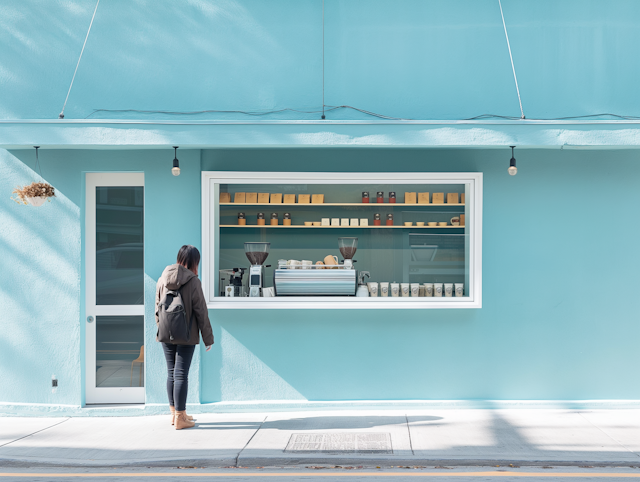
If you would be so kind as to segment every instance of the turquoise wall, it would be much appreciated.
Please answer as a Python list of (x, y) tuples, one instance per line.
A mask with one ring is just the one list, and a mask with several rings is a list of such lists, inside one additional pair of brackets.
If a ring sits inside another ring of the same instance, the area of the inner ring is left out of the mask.
[[(200, 151), (183, 150), (179, 155), (182, 169), (180, 177), (171, 176), (172, 151), (141, 151), (41, 150), (40, 157), (43, 178), (56, 187), (56, 199), (39, 208), (17, 204), (10, 199), (10, 193), (17, 186), (41, 179), (33, 170), (35, 159), (34, 150), (0, 151), (0, 212), (0, 285), (4, 306), (1, 324), (7, 335), (0, 351), (0, 369), (3, 374), (0, 402), (23, 402), (80, 405), (84, 399), (84, 272), (82, 240), (84, 235), (84, 172), (145, 172), (145, 293), (146, 315), (145, 345), (158, 348), (146, 351), (146, 396), (149, 403), (166, 401), (165, 381), (166, 373), (164, 357), (155, 340), (155, 285), (165, 266), (174, 263), (179, 248), (184, 244), (201, 245), (200, 212)], [(190, 402), (200, 399), (198, 383), (191, 383)], [(199, 379), (199, 362), (196, 354), (191, 374), (194, 380)], [(51, 375), (56, 375), (60, 384), (55, 394), (51, 392)], [(181, 229), (174, 229), (176, 219), (181, 220)], [(171, 229), (162, 229), (171, 218)]]
[[(117, 126), (110, 130), (79, 126), (55, 132), (52, 144), (118, 144), (125, 149), (42, 149), (43, 177), (57, 188), (58, 198), (39, 209), (14, 204), (8, 197), (15, 186), (36, 180), (33, 150), (0, 150), (0, 291), (4, 301), (1, 325), (7, 335), (0, 354), (0, 401), (81, 405), (84, 391), (83, 173), (89, 171), (140, 171), (145, 173), (147, 345), (154, 346), (152, 310), (155, 281), (183, 243), (200, 246), (200, 174), (202, 170), (363, 171), (480, 171), (484, 173), (484, 296), (481, 310), (373, 311), (257, 311), (211, 313), (217, 345), (193, 364), (190, 401), (414, 399), (640, 399), (636, 371), (640, 357), (635, 347), (640, 331), (634, 302), (640, 255), (634, 245), (639, 230), (630, 219), (640, 200), (636, 186), (640, 171), (635, 150), (517, 150), (519, 175), (507, 176), (508, 150), (458, 149), (345, 148), (180, 150), (181, 177), (170, 176), (171, 146), (177, 137), (197, 147), (204, 145), (194, 126)], [(193, 116), (118, 112), (91, 113), (96, 109), (192, 111), (207, 109), (261, 111), (285, 108), (316, 112), (322, 105), (322, 0), (248, 0), (169, 2), (111, 0), (101, 2), (66, 109), (66, 118), (151, 119), (317, 119), (319, 114), (289, 111), (258, 117), (218, 112)], [(424, 119), (461, 119), (483, 114), (520, 115), (498, 4), (495, 0), (325, 0), (325, 104), (353, 106), (391, 116)], [(525, 112), (529, 119), (606, 113), (639, 115), (640, 3), (632, 0), (502, 0)], [(61, 110), (95, 4), (95, 0), (8, 0), (0, 5), (0, 119), (55, 119)], [(249, 146), (264, 143), (292, 143), (315, 137), (301, 126), (289, 126), (291, 134), (278, 137), (258, 124), (248, 132), (231, 126), (210, 126), (214, 142)], [(164, 361), (158, 348), (147, 351), (147, 403), (164, 403)], [(49, 134), (30, 125), (0, 128), (3, 145), (34, 145)], [(349, 129), (373, 144), (384, 144), (396, 126), (355, 127)], [(597, 144), (603, 137), (593, 132), (617, 126), (579, 126), (578, 144)], [(440, 142), (447, 134), (432, 137), (418, 129), (391, 142)], [(524, 138), (520, 126), (506, 126), (509, 136), (489, 135), (495, 144)], [(328, 112), (327, 119), (371, 119), (367, 115), (348, 109)], [(564, 138), (561, 131), (530, 136), (531, 146)], [(183, 220), (183, 230), (159, 232), (168, 215)], [(481, 135), (471, 128), (442, 128), (472, 141)], [(318, 143), (351, 142), (328, 129)], [(135, 143), (166, 145), (167, 150), (126, 149)], [(61, 380), (57, 393), (51, 393), (51, 375)], [(621, 145), (629, 134), (618, 130)]]
[[(318, 110), (322, 105), (322, 0), (195, 0), (188, 2), (156, 2), (152, 0), (111, 0), (99, 6), (66, 109), (66, 118), (84, 118), (97, 109), (122, 109), (196, 111), (208, 109), (258, 111), (279, 109)], [(423, 119), (459, 119), (485, 114), (521, 116), (497, 0), (325, 0), (325, 105), (349, 105), (390, 116)], [(639, 115), (640, 91), (635, 87), (640, 73), (640, 28), (640, 3), (633, 0), (506, 0), (502, 1), (525, 113), (529, 119), (606, 113)], [(0, 6), (0, 82), (3, 94), (0, 104), (0, 119), (58, 118), (95, 7), (95, 0), (6, 0)], [(99, 118), (177, 118), (171, 116), (121, 112), (95, 114)], [(317, 119), (320, 115), (287, 111), (259, 119)], [(341, 110), (328, 113), (328, 119), (369, 119), (362, 113)], [(211, 113), (178, 118), (257, 119), (246, 115)]]
[(219, 150), (203, 152), (203, 170), (259, 170), (269, 166), (285, 171), (357, 171), (480, 171), (484, 173), (483, 273), (483, 308), (478, 310), (260, 311), (221, 312), (212, 315), (219, 344), (212, 358), (203, 359), (203, 401), (296, 398), (315, 400), (459, 399), (640, 399), (640, 385), (634, 382), (640, 355), (636, 347), (640, 334), (635, 297), (640, 258), (635, 242), (640, 231), (629, 218), (640, 205), (640, 194), (636, 188), (640, 174), (637, 151), (517, 150), (519, 173), (513, 178), (506, 173), (510, 152), (502, 150), (328, 149)]
[[(83, 226), (83, 173), (87, 171), (141, 171), (145, 173), (147, 349), (147, 403), (164, 403), (164, 359), (154, 339), (153, 300), (155, 283), (165, 265), (173, 263), (178, 247), (187, 242), (200, 247), (200, 170), (258, 170), (268, 166), (281, 170), (314, 171), (320, 166), (328, 171), (480, 171), (484, 173), (483, 308), (478, 310), (374, 310), (352, 311), (255, 310), (210, 312), (216, 339), (214, 349), (193, 363), (190, 402), (270, 400), (531, 399), (640, 399), (636, 370), (640, 360), (636, 344), (640, 334), (635, 297), (640, 258), (635, 241), (639, 230), (629, 218), (640, 205), (640, 195), (636, 187), (640, 172), (636, 150), (518, 150), (518, 176), (507, 175), (509, 152), (503, 150), (351, 149), (252, 149), (185, 151), (180, 155), (182, 174), (177, 178), (170, 176), (170, 150), (46, 150), (40, 153), (44, 178), (58, 188), (58, 198), (38, 209), (12, 203), (8, 194), (15, 185), (35, 180), (33, 150), (0, 151), (0, 203), (1, 291), (5, 304), (2, 326), (8, 336), (0, 353), (0, 368), (8, 380), (0, 392), (0, 401), (79, 405), (82, 401), (84, 314), (81, 239)], [(160, 231), (167, 218), (182, 219), (182, 230)], [(50, 379), (54, 373), (61, 381), (57, 393), (51, 393)]]

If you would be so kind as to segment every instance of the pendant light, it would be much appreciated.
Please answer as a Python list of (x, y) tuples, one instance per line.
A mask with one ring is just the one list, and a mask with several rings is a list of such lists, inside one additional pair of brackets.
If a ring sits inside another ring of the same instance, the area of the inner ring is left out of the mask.
[(173, 166), (171, 170), (173, 176), (179, 176), (180, 174), (179, 160), (177, 158), (177, 148), (180, 146), (173, 146), (174, 150), (174, 155)]
[(512, 156), (510, 160), (510, 165), (508, 169), (508, 171), (509, 175), (514, 176), (517, 174), (516, 160), (514, 156), (514, 148), (517, 146), (510, 146), (512, 150)]

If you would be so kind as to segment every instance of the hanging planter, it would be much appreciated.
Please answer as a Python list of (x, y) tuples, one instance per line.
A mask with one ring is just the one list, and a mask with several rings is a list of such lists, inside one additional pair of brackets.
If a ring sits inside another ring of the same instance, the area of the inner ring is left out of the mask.
[(29, 185), (23, 187), (19, 186), (11, 192), (16, 196), (11, 198), (18, 203), (26, 205), (30, 204), (37, 207), (42, 205), (52, 197), (55, 197), (55, 189), (50, 184), (41, 182), (34, 182)]
[[(42, 206), (46, 201), (50, 201), (50, 197), (55, 197), (55, 189), (49, 183), (43, 182), (33, 182), (29, 185), (25, 186), (19, 186), (11, 192), (16, 196), (11, 198), (17, 203), (26, 205), (30, 204), (36, 207)], [(36, 168), (42, 177), (38, 156), (38, 150), (40, 146), (33, 146), (36, 150)]]

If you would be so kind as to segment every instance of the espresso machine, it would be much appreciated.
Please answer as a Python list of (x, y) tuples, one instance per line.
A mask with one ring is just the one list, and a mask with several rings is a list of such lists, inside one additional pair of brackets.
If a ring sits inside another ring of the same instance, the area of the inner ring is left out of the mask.
[(274, 271), (274, 288), (277, 296), (352, 296), (356, 294), (357, 282), (357, 272), (353, 266), (353, 257), (357, 249), (358, 238), (338, 238), (338, 246), (344, 260), (343, 264), (323, 265), (312, 265), (307, 268), (283, 265)]
[(249, 271), (249, 297), (261, 297), (264, 278), (265, 267), (269, 267), (270, 265), (265, 266), (264, 263), (268, 256), (270, 248), (270, 242), (245, 242), (244, 244), (245, 254), (251, 264)]

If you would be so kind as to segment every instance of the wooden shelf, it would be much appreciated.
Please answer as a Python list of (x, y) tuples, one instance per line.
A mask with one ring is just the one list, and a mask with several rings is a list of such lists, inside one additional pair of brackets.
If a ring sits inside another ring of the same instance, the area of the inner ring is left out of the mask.
[(466, 205), (461, 203), (457, 204), (432, 204), (434, 203), (426, 204), (417, 204), (395, 203), (219, 203), (220, 206), (271, 206), (275, 207), (284, 206), (298, 206), (307, 207), (312, 206), (316, 207), (323, 206), (352, 206), (375, 207), (413, 206), (414, 207), (431, 207), (429, 206), (447, 207), (457, 206), (463, 207)]
[(388, 226), (333, 226), (315, 226), (293, 225), (290, 226), (278, 225), (219, 225), (220, 228), (309, 228), (322, 229), (331, 228), (335, 229), (338, 228), (369, 229), (448, 229), (464, 229), (466, 226), (406, 226), (402, 225)]

